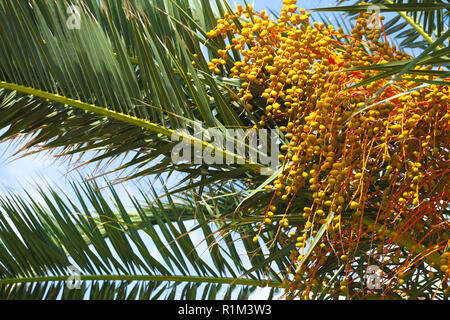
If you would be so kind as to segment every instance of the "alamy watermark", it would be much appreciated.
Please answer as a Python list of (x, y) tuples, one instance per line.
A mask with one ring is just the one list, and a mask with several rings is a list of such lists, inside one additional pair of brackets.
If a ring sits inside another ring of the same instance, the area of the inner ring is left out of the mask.
[(372, 30), (377, 29), (381, 29), (381, 19), (380, 17), (381, 9), (379, 6), (375, 5), (371, 5), (367, 8), (366, 12), (371, 14), (367, 21), (367, 27)]
[(380, 267), (376, 265), (372, 265), (367, 268), (366, 274), (367, 276), (367, 285), (368, 289), (372, 290), (374, 289), (378, 290), (381, 289), (382, 285), (382, 271)]
[(172, 150), (171, 158), (174, 164), (179, 164), (215, 165), (227, 164), (227, 165), (248, 163), (253, 164), (258, 164), (262, 166), (260, 173), (264, 175), (270, 175), (277, 169), (279, 161), (279, 144), (280, 142), (278, 130), (258, 129), (260, 130), (250, 129), (245, 131), (242, 129), (203, 129), (200, 122), (194, 122), (194, 135), (185, 130), (176, 130), (170, 139), (174, 142), (179, 142)]
[(68, 269), (71, 274), (72, 272), (72, 274), (66, 281), (66, 285), (69, 290), (79, 290), (81, 287), (81, 271), (76, 267), (72, 265)]
[(66, 25), (69, 30), (80, 30), (81, 28), (81, 11), (80, 7), (75, 5), (72, 5), (68, 7), (66, 12), (70, 16), (67, 20)]

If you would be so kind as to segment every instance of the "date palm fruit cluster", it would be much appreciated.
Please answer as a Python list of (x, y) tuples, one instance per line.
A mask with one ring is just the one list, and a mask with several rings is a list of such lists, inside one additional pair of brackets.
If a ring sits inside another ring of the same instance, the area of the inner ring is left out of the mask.
[[(297, 296), (307, 299), (317, 295), (335, 272), (322, 272), (329, 264), (344, 267), (329, 291), (349, 296), (368, 294), (369, 290), (361, 275), (361, 269), (371, 264), (379, 265), (385, 272), (382, 290), (370, 292), (380, 295), (391, 293), (409, 297), (404, 276), (415, 272), (425, 262), (436, 279), (437, 289), (448, 293), (449, 263), (449, 170), (449, 112), (450, 90), (448, 86), (432, 85), (413, 91), (425, 79), (432, 80), (434, 76), (411, 74), (393, 83), (365, 108), (366, 104), (390, 79), (382, 79), (355, 85), (379, 74), (376, 70), (361, 67), (405, 60), (412, 58), (387, 42), (380, 26), (368, 25), (370, 13), (361, 13), (350, 35), (318, 22), (311, 23), (310, 13), (298, 8), (295, 0), (284, 0), (279, 21), (272, 21), (265, 12), (255, 12), (251, 6), (238, 6), (236, 11), (225, 15), (216, 28), (206, 35), (211, 38), (232, 36), (226, 49), (217, 51), (220, 57), (211, 61), (208, 68), (213, 72), (242, 80), (238, 95), (245, 109), (258, 119), (255, 128), (279, 128), (286, 142), (281, 148), (282, 173), (266, 189), (274, 195), (267, 209), (263, 224), (274, 224), (271, 219), (274, 214), (284, 214), (277, 240), (284, 245), (294, 242), (296, 247), (290, 254), (294, 275), (286, 278), (287, 298)], [(306, 192), (312, 195), (310, 203), (301, 212), (290, 210), (297, 196)], [(308, 242), (324, 227), (324, 234), (312, 252), (308, 252)], [(241, 59), (230, 66), (230, 51), (238, 52)], [(287, 217), (301, 215), (303, 223), (290, 224)], [(429, 70), (429, 65), (415, 70)], [(361, 284), (357, 290), (352, 284)]]

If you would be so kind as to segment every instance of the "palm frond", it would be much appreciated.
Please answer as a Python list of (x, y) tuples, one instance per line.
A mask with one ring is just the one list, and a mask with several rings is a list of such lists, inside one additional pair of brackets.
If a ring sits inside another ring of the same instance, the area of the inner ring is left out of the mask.
[[(251, 117), (237, 117), (238, 103), (231, 103), (233, 98), (229, 87), (238, 83), (210, 75), (205, 62), (212, 57), (217, 57), (217, 49), (225, 46), (224, 42), (206, 40), (203, 36), (215, 23), (214, 11), (208, 2), (197, 3), (193, 8), (183, 1), (166, 0), (153, 2), (125, 1), (102, 2), (90, 0), (76, 1), (81, 11), (81, 30), (69, 30), (66, 24), (68, 17), (66, 10), (73, 3), (67, 2), (32, 0), (19, 3), (7, 0), (0, 3), (0, 49), (3, 53), (0, 59), (0, 111), (7, 120), (1, 121), (0, 128), (8, 128), (2, 139), (25, 135), (32, 137), (25, 151), (46, 150), (71, 155), (93, 151), (100, 154), (90, 162), (115, 158), (128, 152), (139, 153), (127, 165), (144, 167), (159, 156), (168, 156), (170, 149), (160, 147), (173, 144), (169, 139), (160, 136), (161, 130), (149, 130), (149, 126), (173, 130), (186, 127), (187, 122), (198, 121), (220, 129), (230, 126), (250, 126), (254, 124)], [(23, 102), (33, 104), (33, 113)], [(197, 70), (192, 65), (195, 56), (198, 63)], [(149, 168), (143, 168), (141, 174), (149, 174)], [(199, 7), (210, 8), (202, 12)]]
[[(266, 260), (258, 245), (247, 239), (237, 241), (228, 233), (230, 221), (221, 219), (222, 226), (212, 222), (212, 206), (185, 202), (189, 197), (180, 202), (170, 197), (164, 202), (151, 196), (142, 190), (138, 190), (139, 197), (128, 194), (128, 201), (133, 205), (130, 209), (123, 203), (124, 199), (111, 184), (107, 190), (100, 190), (96, 182), (80, 185), (73, 184), (74, 199), (58, 190), (38, 188), (38, 196), (27, 192), (25, 196), (11, 194), (0, 198), (0, 296), (5, 299), (84, 299), (151, 299), (164, 298), (190, 299), (204, 297), (214, 300), (222, 287), (226, 294), (222, 297), (245, 299), (260, 286), (272, 279), (268, 285), (274, 292), (281, 287), (280, 267), (286, 267), (286, 257), (276, 258), (278, 266), (274, 268)], [(77, 268), (80, 272), (81, 285), (79, 290), (70, 290), (65, 284)], [(196, 237), (207, 240), (200, 243), (193, 242)], [(221, 204), (222, 213), (228, 210)], [(193, 237), (193, 230), (200, 233)], [(234, 204), (228, 203), (228, 209)]]
[[(406, 1), (400, 0), (376, 0), (364, 5), (362, 1), (358, 1), (350, 6), (341, 6), (312, 9), (316, 11), (343, 11), (348, 13), (350, 17), (355, 17), (355, 13), (366, 12), (374, 6), (377, 6), (380, 12), (395, 12), (398, 14), (392, 15), (387, 15), (387, 20), (383, 24), (383, 28), (387, 35), (397, 39), (403, 39), (398, 46), (404, 49), (409, 48), (413, 49), (418, 48), (425, 49), (428, 44), (430, 44), (448, 30), (449, 26), (450, 18), (448, 11), (450, 6), (446, 1), (438, 0), (410, 0)], [(340, 4), (350, 1), (340, 1)]]

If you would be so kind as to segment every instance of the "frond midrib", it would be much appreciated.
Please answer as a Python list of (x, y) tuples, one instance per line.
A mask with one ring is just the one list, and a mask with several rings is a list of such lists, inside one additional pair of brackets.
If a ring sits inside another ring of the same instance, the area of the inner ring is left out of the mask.
[[(259, 287), (281, 288), (282, 284), (280, 282), (264, 281), (245, 278), (212, 277), (190, 276), (165, 275), (81, 275), (79, 278), (80, 281), (141, 281), (164, 282), (191, 283), (220, 284), (241, 285)], [(43, 283), (67, 281), (71, 275), (66, 275), (64, 276), (48, 276), (19, 278), (8, 278), (0, 280), (0, 286), (7, 285), (30, 283)]]
[[(412, 26), (429, 44), (431, 44), (435, 41), (424, 29), (421, 25), (417, 24), (406, 12), (401, 12), (401, 11), (397, 13), (403, 18), (404, 18), (406, 22)], [(386, 0), (384, 1), (389, 4), (393, 4), (395, 3), (391, 0)], [(442, 46), (438, 46), (438, 48), (442, 48)]]
[(231, 156), (238, 164), (240, 160), (243, 160), (243, 166), (255, 171), (261, 170), (264, 166), (258, 163), (251, 162), (247, 159), (241, 157), (241, 156), (224, 149), (218, 147), (205, 141), (172, 129), (169, 129), (165, 127), (149, 121), (141, 119), (135, 116), (129, 115), (91, 104), (49, 92), (33, 88), (27, 87), (21, 85), (0, 80), (0, 88), (19, 92), (55, 102), (64, 104), (79, 109), (90, 112), (136, 126), (155, 133), (161, 134), (167, 137), (171, 138), (174, 133), (190, 142), (193, 145), (199, 144), (204, 149), (209, 148), (218, 152), (226, 158), (227, 156)]

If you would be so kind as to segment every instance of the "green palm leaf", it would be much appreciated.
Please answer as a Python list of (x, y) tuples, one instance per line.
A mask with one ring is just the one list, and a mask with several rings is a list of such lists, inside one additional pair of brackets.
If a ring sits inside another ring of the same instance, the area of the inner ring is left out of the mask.
[[(354, 5), (348, 6), (341, 6), (326, 8), (318, 8), (313, 10), (318, 11), (345, 11), (352, 17), (356, 13), (365, 12), (374, 5), (378, 7), (381, 12), (397, 12), (397, 15), (389, 15), (387, 20), (384, 24), (384, 29), (387, 35), (395, 36), (398, 39), (403, 39), (399, 46), (402, 48), (424, 48), (448, 30), (449, 21), (450, 17), (448, 11), (450, 6), (446, 1), (438, 0), (410, 0), (406, 1), (400, 0), (376, 0), (368, 4), (361, 4), (363, 1), (357, 1)], [(338, 3), (350, 2), (345, 0)]]
[[(243, 123), (236, 113), (237, 103), (230, 103), (230, 86), (238, 83), (206, 75), (207, 67), (205, 61), (216, 54), (217, 48), (223, 47), (224, 43), (207, 41), (202, 37), (216, 21), (209, 2), (200, 3), (206, 13), (200, 11), (198, 6), (191, 7), (185, 2), (165, 1), (145, 2), (136, 0), (130, 2), (114, 1), (106, 3), (90, 0), (76, 2), (81, 9), (81, 30), (69, 30), (66, 26), (68, 2), (33, 0), (19, 3), (7, 0), (0, 3), (0, 49), (3, 54), (0, 58), (0, 112), (3, 116), (0, 127), (9, 129), (2, 135), (3, 140), (25, 134), (32, 138), (27, 145), (27, 151), (44, 150), (70, 155), (92, 151), (100, 154), (90, 162), (117, 158), (132, 151), (139, 154), (123, 167), (141, 165), (142, 171), (137, 176), (155, 172), (144, 167), (159, 156), (167, 157), (171, 150), (161, 147), (171, 143), (170, 133), (179, 128), (186, 128), (186, 121), (200, 121), (210, 126), (222, 129), (228, 126), (251, 126), (253, 120), (249, 118)], [(201, 62), (197, 71), (191, 64), (194, 53)]]
[[(235, 289), (238, 299), (245, 299), (268, 279), (266, 273), (278, 276), (278, 280), (271, 281), (269, 285), (273, 291), (282, 286), (279, 271), (271, 268), (262, 258), (252, 259), (250, 266), (246, 266), (242, 258), (249, 259), (247, 251), (238, 248), (238, 243), (224, 236), (222, 240), (214, 236), (218, 226), (211, 222), (208, 207), (176, 201), (169, 197), (167, 202), (152, 198), (141, 189), (139, 199), (129, 193), (128, 199), (133, 208), (127, 208), (112, 185), (101, 191), (96, 183), (82, 185), (73, 185), (74, 199), (50, 188), (46, 191), (38, 189), (40, 201), (29, 193), (24, 196), (10, 194), (0, 198), (0, 296), (4, 299), (78, 299), (82, 298), (99, 299), (156, 299), (161, 297), (182, 299), (197, 298), (204, 294), (210, 299), (216, 298), (219, 289), (229, 290), (228, 297)], [(195, 244), (185, 223), (193, 221), (195, 215), (198, 223), (192, 230), (202, 231), (202, 235), (207, 241), (207, 245)], [(79, 290), (70, 290), (65, 283), (73, 274), (71, 266), (79, 270), (82, 284)], [(241, 246), (253, 251), (259, 248), (250, 241), (245, 240)], [(247, 271), (251, 265), (252, 271), (244, 277), (238, 277)], [(225, 225), (224, 231), (229, 228), (227, 220), (221, 220)], [(282, 267), (284, 262), (278, 258), (278, 263)]]

